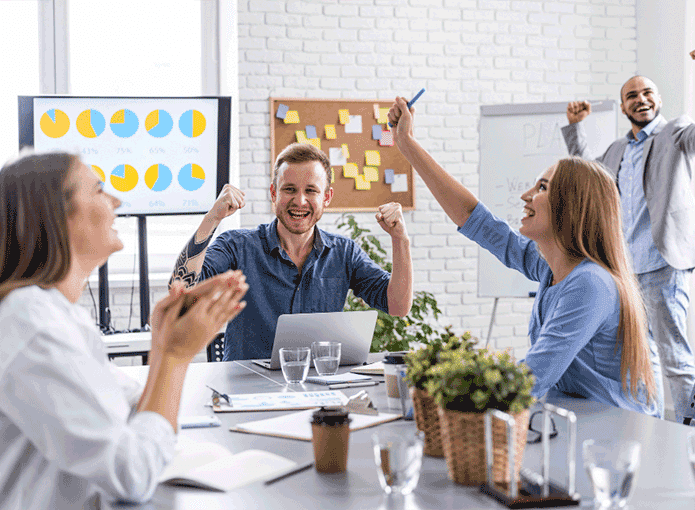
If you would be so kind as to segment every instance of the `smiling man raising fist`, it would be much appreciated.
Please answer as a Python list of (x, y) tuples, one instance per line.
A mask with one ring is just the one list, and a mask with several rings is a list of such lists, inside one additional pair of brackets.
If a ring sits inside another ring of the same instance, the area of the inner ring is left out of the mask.
[[(685, 114), (668, 122), (660, 113), (662, 99), (654, 82), (643, 76), (633, 76), (621, 87), (621, 111), (631, 122), (631, 130), (623, 137), (612, 143), (604, 154), (597, 158), (614, 175), (621, 195), (623, 228), (635, 271), (640, 284), (648, 314), (650, 343), (660, 409), (663, 411), (663, 387), (662, 370), (668, 381), (675, 406), (676, 421), (682, 423), (690, 392), (695, 382), (695, 360), (686, 333), (686, 321), (689, 304), (689, 284), (695, 261), (695, 198), (692, 191), (692, 170), (695, 165), (695, 123)], [(567, 116), (570, 124), (562, 129), (569, 153), (589, 159), (586, 134), (582, 122), (591, 112), (591, 105), (586, 101), (568, 103)], [(695, 51), (689, 54), (695, 59)]]
[(222, 220), (245, 206), (244, 193), (230, 185), (226, 186), (179, 257), (170, 282), (181, 280), (189, 286), (230, 269), (243, 269), (249, 289), (245, 298), (247, 308), (226, 328), (224, 360), (270, 358), (278, 318), (280, 314), (342, 311), (349, 288), (371, 306), (393, 315), (404, 316), (409, 313), (412, 303), (413, 275), (409, 239), (400, 204), (391, 203), (380, 206), (375, 218), (382, 229), (391, 236), (393, 269), (391, 274), (383, 270), (351, 239), (324, 231), (316, 226), (333, 196), (330, 162), (324, 153), (309, 144), (292, 144), (283, 150), (276, 159), (270, 190), (275, 219), (254, 229), (231, 230), (224, 232), (208, 247), (214, 231)]

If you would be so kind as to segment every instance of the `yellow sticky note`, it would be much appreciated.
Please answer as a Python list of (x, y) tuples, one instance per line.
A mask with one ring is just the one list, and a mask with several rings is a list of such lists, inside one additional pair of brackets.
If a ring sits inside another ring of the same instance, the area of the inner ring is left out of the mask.
[(350, 158), (348, 146), (347, 144), (341, 144), (342, 152), (346, 159), (348, 159)]
[(343, 176), (346, 178), (354, 178), (358, 176), (358, 170), (359, 172), (358, 166), (354, 163), (347, 163), (347, 164), (343, 166)]
[(365, 164), (372, 166), (378, 166), (381, 164), (379, 151), (373, 150), (366, 150), (365, 153)]
[(326, 139), (332, 140), (337, 138), (336, 129), (335, 130), (335, 125), (325, 125), (325, 135)]
[(389, 108), (380, 108), (379, 113), (378, 123), (381, 124), (387, 124), (388, 122), (388, 116)]
[(292, 111), (288, 111), (285, 117), (284, 122), (286, 124), (295, 124), (300, 122), (298, 111), (294, 110), (290, 110)]
[(335, 173), (333, 168), (331, 168), (331, 184), (334, 183), (335, 183)]
[(347, 109), (340, 109), (338, 113), (339, 113), (339, 115), (340, 123), (344, 125), (348, 123), (349, 123), (350, 119), (349, 110)]
[(321, 140), (318, 138), (307, 139), (306, 143), (310, 144), (316, 147), (317, 149), (321, 150)]
[(380, 117), (380, 108), (378, 104), (373, 104), (374, 118), (378, 120)]
[(371, 184), (370, 182), (366, 180), (364, 175), (360, 174), (355, 177), (355, 188), (358, 190), (370, 190), (371, 188)]
[(369, 166), (365, 166), (363, 169), (364, 177), (366, 181), (371, 182), (378, 182), (379, 180), (379, 175), (378, 168)]
[(307, 139), (305, 131), (301, 130), (300, 131), (296, 131), (296, 141), (299, 143), (307, 143)]

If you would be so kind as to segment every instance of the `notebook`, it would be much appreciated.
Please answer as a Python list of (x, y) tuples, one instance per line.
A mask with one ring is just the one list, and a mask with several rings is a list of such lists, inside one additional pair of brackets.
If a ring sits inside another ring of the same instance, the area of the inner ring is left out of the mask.
[(367, 360), (376, 323), (377, 311), (373, 310), (363, 311), (289, 314), (281, 315), (278, 319), (271, 359), (252, 360), (252, 362), (264, 368), (275, 370), (280, 370), (279, 355), (279, 349), (285, 347), (310, 347), (313, 341), (330, 341), (342, 343), (340, 365), (357, 365), (362, 364)]

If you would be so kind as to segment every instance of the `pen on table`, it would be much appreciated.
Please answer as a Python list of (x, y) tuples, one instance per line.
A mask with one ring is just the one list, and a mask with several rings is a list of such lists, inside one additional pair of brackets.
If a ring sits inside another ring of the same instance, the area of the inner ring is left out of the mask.
[[(421, 96), (425, 91), (427, 89), (423, 88), (406, 104), (409, 110), (414, 104)], [(393, 127), (393, 126), (390, 121), (388, 123), (389, 127)]]
[(310, 468), (314, 465), (314, 462), (312, 461), (298, 466), (275, 477), (265, 481), (265, 486), (273, 483)]
[(334, 389), (338, 389), (358, 387), (371, 386), (375, 386), (380, 383), (377, 381), (370, 381), (366, 382), (344, 383), (340, 384), (329, 385), (329, 389), (333, 390)]

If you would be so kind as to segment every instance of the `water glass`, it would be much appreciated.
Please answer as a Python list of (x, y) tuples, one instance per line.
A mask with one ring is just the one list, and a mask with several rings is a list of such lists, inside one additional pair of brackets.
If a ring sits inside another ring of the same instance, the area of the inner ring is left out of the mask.
[(283, 375), (288, 384), (302, 383), (306, 380), (310, 364), (311, 355), (310, 354), (310, 348), (306, 347), (296, 347), (294, 348), (281, 348), (279, 351), (280, 363)]
[(387, 494), (410, 494), (417, 484), (420, 474), (423, 453), (424, 433), (419, 431), (404, 433), (401, 428), (397, 430), (386, 430), (376, 433), (372, 437), (375, 461), (379, 480), (382, 487)]
[(636, 478), (640, 463), (641, 444), (636, 441), (603, 441), (590, 439), (583, 442), (583, 453), (584, 465), (593, 489), (595, 506), (602, 509), (613, 508), (625, 508), (636, 484)]
[(337, 373), (340, 361), (341, 353), (341, 343), (337, 342), (313, 342), (311, 345), (312, 356), (316, 370), (319, 376), (333, 375)]
[(687, 448), (688, 456), (691, 468), (695, 475), (695, 433), (693, 433), (688, 436), (687, 441)]

